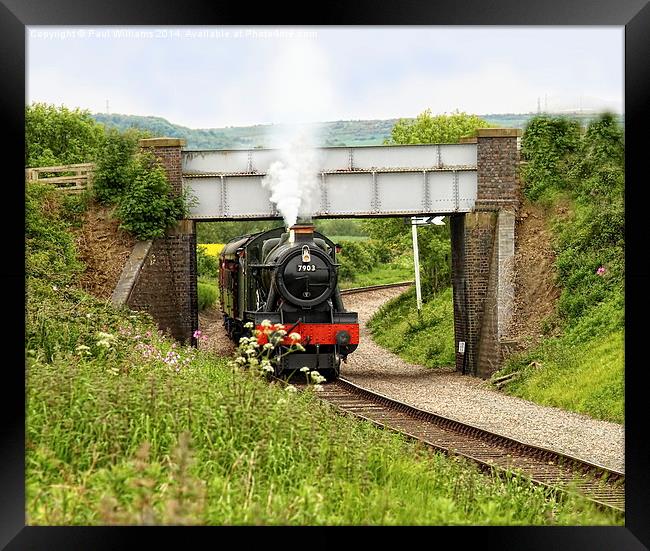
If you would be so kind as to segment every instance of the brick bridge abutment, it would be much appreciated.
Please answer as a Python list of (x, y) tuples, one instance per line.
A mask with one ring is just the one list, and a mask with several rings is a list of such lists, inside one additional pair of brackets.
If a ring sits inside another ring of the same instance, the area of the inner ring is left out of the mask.
[[(471, 213), (450, 215), (454, 325), (456, 353), (456, 369), (462, 373), (486, 378), (500, 367), (507, 349), (504, 340), (508, 334), (514, 310), (515, 217), (521, 201), (521, 192), (518, 174), (520, 129), (479, 129), (477, 137), (467, 140), (477, 142), (477, 197), (474, 209)], [(195, 221), (183, 220), (163, 237), (136, 246), (113, 296), (113, 302), (149, 312), (161, 328), (180, 341), (197, 345), (193, 335), (198, 326), (198, 312)], [(164, 166), (172, 188), (177, 195), (182, 193), (182, 149), (186, 141), (170, 138), (141, 139), (140, 147), (151, 149)]]
[(515, 283), (515, 217), (521, 201), (521, 189), (518, 174), (520, 129), (479, 129), (477, 139), (477, 199), (473, 212), (449, 216), (452, 246), (452, 277), (456, 358), (456, 369), (464, 373), (486, 378), (500, 367), (505, 355), (504, 338), (508, 335), (514, 310)]
[[(163, 237), (138, 243), (134, 249), (112, 297), (113, 303), (148, 312), (162, 330), (169, 333), (180, 342), (196, 345), (194, 333), (198, 328), (198, 307), (195, 222), (191, 220), (182, 220)], [(165, 169), (173, 192), (178, 195), (182, 194), (182, 149), (186, 140), (173, 138), (140, 139), (140, 148), (151, 150)]]

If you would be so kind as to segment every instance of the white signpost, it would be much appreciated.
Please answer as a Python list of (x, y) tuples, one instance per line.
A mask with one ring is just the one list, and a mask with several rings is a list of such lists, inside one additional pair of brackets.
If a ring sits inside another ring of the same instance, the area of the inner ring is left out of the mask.
[(422, 306), (420, 277), (419, 254), (417, 234), (417, 226), (429, 224), (444, 225), (443, 216), (423, 216), (419, 217), (411, 217), (412, 234), (414, 258), (414, 269), (415, 273), (416, 295), (418, 315), (420, 314)]

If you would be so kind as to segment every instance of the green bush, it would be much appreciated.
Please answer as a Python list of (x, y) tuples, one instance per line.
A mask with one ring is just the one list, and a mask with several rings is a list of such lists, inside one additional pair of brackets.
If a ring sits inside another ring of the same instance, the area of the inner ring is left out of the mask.
[(197, 245), (197, 272), (199, 277), (207, 277), (217, 279), (218, 275), (219, 261), (217, 257), (210, 255), (199, 245)]
[(342, 241), (339, 243), (342, 248), (341, 252), (337, 255), (337, 260), (340, 264), (339, 271), (339, 280), (353, 279), (356, 274), (368, 272), (379, 263), (377, 248), (368, 242)]
[(135, 155), (130, 170), (130, 183), (121, 196), (116, 213), (117, 217), (121, 222), (120, 227), (142, 240), (164, 236), (166, 229), (170, 228), (180, 219), (184, 218), (186, 214), (185, 198), (181, 196), (174, 196), (164, 170), (157, 162), (152, 153), (142, 152)]
[(216, 303), (218, 296), (218, 288), (212, 284), (199, 281), (198, 284), (198, 306), (200, 311), (212, 306)]
[(548, 188), (564, 189), (568, 187), (567, 175), (572, 158), (572, 154), (577, 151), (580, 141), (580, 126), (578, 122), (566, 117), (549, 117), (544, 114), (531, 119), (526, 128), (521, 141), (521, 148), (522, 158), (527, 161), (521, 171), (524, 182), (524, 194), (531, 200), (537, 200)]
[(134, 173), (133, 160), (138, 147), (138, 141), (142, 135), (136, 131), (121, 133), (114, 129), (108, 129), (103, 139), (96, 164), (92, 187), (96, 199), (101, 203), (110, 204), (116, 203), (131, 183)]
[(83, 266), (77, 259), (75, 244), (72, 234), (68, 231), (69, 225), (63, 217), (62, 195), (50, 184), (30, 183), (26, 188), (25, 216), (26, 272), (27, 279), (35, 278), (47, 281), (50, 286), (63, 286), (71, 283), (76, 275), (81, 272)]

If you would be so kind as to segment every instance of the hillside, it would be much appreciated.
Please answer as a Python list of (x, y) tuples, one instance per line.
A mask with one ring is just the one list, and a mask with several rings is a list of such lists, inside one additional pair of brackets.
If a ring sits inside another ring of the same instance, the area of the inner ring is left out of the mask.
[[(259, 125), (243, 127), (233, 127), (194, 129), (172, 123), (161, 117), (95, 113), (92, 117), (99, 122), (122, 131), (132, 127), (150, 131), (155, 136), (163, 136), (183, 138), (187, 140), (187, 148), (192, 149), (235, 149), (271, 147), (271, 137), (286, 127), (285, 125)], [(391, 131), (398, 119), (387, 119), (383, 120), (356, 120), (323, 122), (321, 144), (325, 146), (345, 146), (380, 145), (390, 137)], [(488, 114), (479, 116), (494, 126), (503, 127), (524, 128), (534, 114)], [(584, 125), (594, 117), (589, 114), (573, 114)]]

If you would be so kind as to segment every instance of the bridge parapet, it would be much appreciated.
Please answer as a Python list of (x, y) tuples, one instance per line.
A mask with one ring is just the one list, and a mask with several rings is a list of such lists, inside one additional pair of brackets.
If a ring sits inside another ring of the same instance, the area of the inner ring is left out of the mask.
[[(473, 144), (436, 144), (432, 145), (405, 145), (314, 148), (314, 171), (318, 174), (319, 186), (311, 197), (314, 217), (391, 216), (403, 216), (465, 212), (472, 210), (476, 199), (477, 177), (477, 147)], [(271, 219), (280, 217), (270, 199), (271, 191), (262, 186), (262, 181), (272, 163), (282, 159), (282, 151), (270, 149), (183, 151), (183, 185), (197, 200), (189, 216), (196, 220), (225, 219)]]

